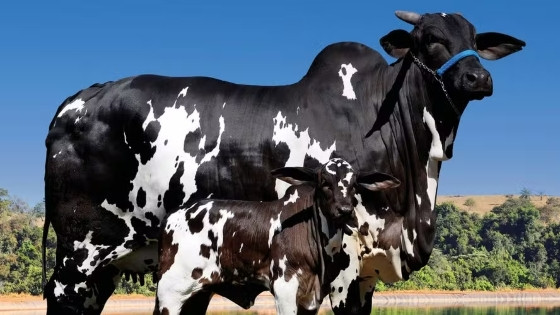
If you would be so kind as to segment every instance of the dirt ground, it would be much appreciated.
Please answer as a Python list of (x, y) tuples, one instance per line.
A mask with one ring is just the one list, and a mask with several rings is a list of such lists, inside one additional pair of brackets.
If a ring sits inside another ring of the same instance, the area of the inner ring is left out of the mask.
[[(493, 208), (502, 204), (507, 200), (507, 196), (512, 196), (517, 199), (520, 195), (482, 195), (448, 196), (438, 195), (436, 201), (437, 204), (441, 204), (445, 202), (450, 202), (456, 205), (461, 210), (478, 214), (483, 215), (491, 211)], [(533, 204), (538, 208), (544, 206), (549, 198), (556, 197), (554, 196), (548, 196), (545, 195), (541, 196), (531, 196), (530, 199)], [(465, 205), (466, 200), (470, 198), (470, 199), (474, 200), (474, 205), (470, 207)]]
[[(411, 307), (418, 306), (422, 307), (479, 306), (492, 306), (504, 304), (511, 306), (560, 306), (560, 290), (549, 289), (551, 290), (537, 290), (486, 292), (440, 291), (414, 291), (380, 292), (374, 294), (373, 307)], [(102, 314), (112, 315), (123, 314), (151, 314), (154, 304), (154, 298), (140, 295), (114, 295), (109, 300)], [(258, 297), (254, 306), (248, 311), (243, 310), (231, 302), (218, 296), (213, 298), (209, 308), (209, 314), (275, 314), (274, 299), (267, 291)], [(0, 314), (44, 314), (47, 305), (40, 296), (18, 295), (0, 296)], [(326, 312), (330, 307), (327, 297), (322, 305), (322, 313)]]

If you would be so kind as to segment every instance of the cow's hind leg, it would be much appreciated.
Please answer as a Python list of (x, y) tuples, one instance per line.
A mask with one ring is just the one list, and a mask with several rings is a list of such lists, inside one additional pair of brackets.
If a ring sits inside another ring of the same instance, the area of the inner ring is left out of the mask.
[(181, 310), (180, 315), (188, 315), (192, 314), (195, 315), (202, 314), (206, 314), (206, 312), (213, 294), (212, 292), (203, 290), (204, 291), (199, 291), (190, 296), (183, 304)]
[(68, 266), (57, 266), (45, 289), (45, 296), (47, 300), (47, 314), (100, 314), (104, 305), (114, 290), (118, 279), (120, 279), (120, 272), (115, 266), (108, 266), (97, 270), (92, 275), (88, 276), (76, 269)]
[(100, 314), (105, 303), (115, 289), (117, 282), (120, 278), (120, 269), (112, 264), (115, 260), (131, 251), (120, 246), (93, 244), (91, 233), (87, 233), (83, 240), (71, 242), (62, 235), (58, 234), (57, 245), (57, 256), (55, 269), (49, 281), (45, 287), (45, 297), (47, 301), (47, 314)]
[[(191, 315), (206, 314), (207, 309), (214, 292), (203, 290), (197, 291), (190, 294), (181, 295), (181, 292), (173, 290), (162, 293), (159, 290), (160, 288), (158, 283), (158, 293), (157, 295), (155, 309), (153, 313), (155, 315), (171, 315), (175, 314), (180, 315)], [(189, 296), (182, 302), (181, 302), (185, 296)]]

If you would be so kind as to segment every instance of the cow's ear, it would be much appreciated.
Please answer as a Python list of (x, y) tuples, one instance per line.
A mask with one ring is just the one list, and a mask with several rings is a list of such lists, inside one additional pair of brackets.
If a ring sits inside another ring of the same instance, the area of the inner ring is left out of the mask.
[(312, 182), (317, 182), (317, 172), (309, 168), (301, 167), (285, 167), (277, 169), (271, 171), (272, 176), (293, 185), (299, 185)]
[(358, 184), (367, 189), (372, 191), (376, 191), (398, 187), (400, 185), (400, 181), (396, 178), (388, 174), (378, 172), (368, 173), (369, 174), (360, 175), (357, 180)]
[(500, 33), (492, 32), (485, 33), (481, 33), (476, 35), (476, 41), (478, 53), (482, 58), (489, 60), (494, 60), (499, 59), (508, 55), (516, 52), (522, 49), (526, 45), (524, 41), (520, 40), (508, 35)]
[(391, 31), (380, 39), (380, 43), (384, 50), (391, 56), (397, 58), (403, 58), (412, 46), (412, 37), (410, 33), (401, 29)]

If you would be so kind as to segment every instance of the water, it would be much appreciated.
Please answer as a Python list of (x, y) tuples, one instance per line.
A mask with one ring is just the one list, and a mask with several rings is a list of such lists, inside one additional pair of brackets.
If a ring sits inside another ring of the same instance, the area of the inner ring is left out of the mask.
[(560, 315), (560, 306), (552, 307), (517, 307), (495, 306), (493, 307), (463, 307), (441, 308), (408, 308), (410, 307), (402, 308), (378, 308), (373, 310), (372, 314), (381, 315), (451, 315), (528, 315)]
[[(429, 308), (411, 307), (378, 307), (373, 309), (371, 315), (560, 315), (560, 306), (526, 307), (517, 307), (495, 306), (493, 307), (457, 307), (445, 308), (433, 307)], [(220, 312), (207, 312), (211, 315), (248, 315), (275, 314), (276, 312), (272, 310), (268, 311), (250, 311)], [(129, 313), (104, 313), (102, 314), (113, 315), (151, 315), (153, 312)], [(332, 311), (321, 310), (320, 315), (332, 315)]]

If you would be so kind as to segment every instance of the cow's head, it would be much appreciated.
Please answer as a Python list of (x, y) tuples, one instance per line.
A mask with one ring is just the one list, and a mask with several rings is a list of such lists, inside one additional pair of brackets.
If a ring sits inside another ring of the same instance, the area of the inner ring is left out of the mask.
[[(475, 27), (460, 14), (448, 14), (442, 13), (421, 15), (411, 12), (397, 11), (396, 15), (402, 20), (413, 25), (414, 29), (410, 32), (403, 30), (394, 30), (380, 40), (381, 44), (387, 53), (396, 58), (400, 58), (410, 52), (429, 68), (435, 71), (440, 68), (453, 57), (465, 51), (474, 51), (481, 57), (488, 60), (496, 60), (523, 49), (524, 42), (508, 35), (494, 32), (476, 34)], [(490, 74), (480, 63), (476, 55), (472, 53), (454, 63), (440, 74), (448, 90), (453, 96), (466, 100), (481, 99), (492, 94), (493, 86)]]
[(318, 170), (302, 167), (288, 167), (277, 169), (272, 171), (272, 175), (293, 185), (310, 184), (316, 187), (315, 192), (317, 201), (320, 209), (325, 217), (334, 221), (347, 223), (347, 221), (353, 217), (354, 206), (356, 205), (355, 192), (356, 185), (360, 185), (368, 190), (375, 191), (397, 187), (401, 183), (397, 179), (390, 175), (378, 172), (374, 172), (362, 175), (355, 173), (351, 165), (343, 159), (337, 158), (332, 158)]
[[(493, 91), (493, 83), (489, 72), (481, 65), (479, 57), (489, 60), (499, 59), (522, 49), (524, 42), (508, 35), (494, 32), (484, 33), (476, 33), (474, 26), (461, 15), (440, 13), (422, 15), (412, 12), (396, 11), (397, 17), (406, 22), (414, 25), (414, 29), (410, 32), (403, 30), (395, 30), (381, 38), (380, 42), (386, 52), (393, 57), (402, 58), (408, 55), (412, 64), (420, 69), (423, 78), (432, 85), (431, 91), (438, 91), (439, 98), (428, 103), (424, 109), (424, 121), (428, 126), (435, 141), (430, 152), (430, 157), (436, 160), (445, 160), (452, 157), (453, 143), (457, 129), (458, 119), (469, 101), (491, 95)], [(412, 97), (421, 97), (420, 94)]]

